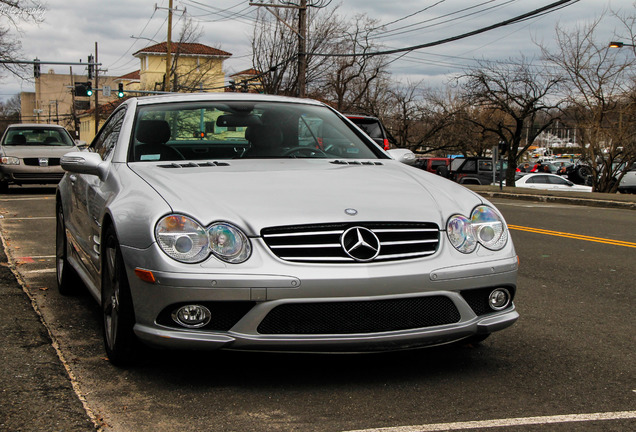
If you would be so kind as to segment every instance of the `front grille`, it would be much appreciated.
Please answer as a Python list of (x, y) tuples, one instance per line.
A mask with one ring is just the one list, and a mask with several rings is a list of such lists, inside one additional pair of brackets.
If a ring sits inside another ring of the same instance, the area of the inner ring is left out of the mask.
[(316, 303), (293, 303), (276, 306), (257, 327), (260, 334), (342, 334), (373, 333), (414, 329), (454, 323), (460, 321), (460, 315), (452, 300), (443, 296), (433, 296), (415, 298), (365, 301), (328, 302)]
[(343, 234), (350, 228), (361, 227), (372, 231), (377, 237), (380, 243), (379, 254), (372, 261), (386, 261), (412, 259), (431, 255), (436, 252), (439, 241), (439, 227), (433, 223), (364, 223), (342, 223), (278, 227), (262, 229), (261, 235), (267, 245), (275, 255), (286, 261), (312, 263), (354, 263), (358, 262), (347, 253), (342, 244)]
[[(35, 157), (33, 158), (24, 158), (23, 161), (24, 165), (29, 166), (40, 166), (40, 158)], [(48, 166), (59, 166), (60, 164), (60, 158), (48, 158)]]

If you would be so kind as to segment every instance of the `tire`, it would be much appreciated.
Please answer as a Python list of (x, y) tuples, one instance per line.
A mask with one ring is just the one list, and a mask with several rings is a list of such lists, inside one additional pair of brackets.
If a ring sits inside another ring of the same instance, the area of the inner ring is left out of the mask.
[(0, 193), (8, 193), (9, 189), (9, 183), (6, 181), (0, 181)]
[(68, 245), (65, 230), (65, 222), (62, 205), (58, 202), (56, 208), (56, 276), (58, 291), (65, 296), (71, 296), (79, 293), (83, 285), (77, 273), (68, 261)]
[(106, 230), (103, 250), (101, 300), (103, 316), (103, 336), (105, 348), (109, 361), (116, 366), (129, 366), (136, 361), (139, 350), (139, 342), (133, 332), (135, 320), (131, 293), (119, 244), (113, 227), (111, 226)]

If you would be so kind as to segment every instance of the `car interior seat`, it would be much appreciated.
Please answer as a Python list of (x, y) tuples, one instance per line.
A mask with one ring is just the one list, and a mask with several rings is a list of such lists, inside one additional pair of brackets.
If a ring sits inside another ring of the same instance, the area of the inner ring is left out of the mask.
[(143, 120), (138, 123), (135, 137), (138, 142), (134, 148), (134, 161), (159, 161), (180, 160), (184, 159), (183, 155), (177, 150), (165, 144), (170, 140), (171, 133), (169, 125), (165, 120)]
[(273, 157), (281, 155), (283, 140), (283, 134), (281, 129), (277, 124), (268, 124), (249, 126), (246, 131), (245, 134), (246, 139), (250, 142), (251, 146), (247, 151), (244, 157)]
[(27, 142), (26, 137), (23, 135), (15, 135), (12, 137), (11, 144), (14, 145), (25, 145)]

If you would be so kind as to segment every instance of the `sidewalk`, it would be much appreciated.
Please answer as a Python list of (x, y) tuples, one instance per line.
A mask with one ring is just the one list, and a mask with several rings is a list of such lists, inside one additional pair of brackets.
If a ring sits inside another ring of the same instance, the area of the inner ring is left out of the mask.
[(21, 432), (41, 431), (52, 432), (86, 432), (95, 430), (95, 426), (87, 415), (78, 397), (73, 390), (68, 374), (52, 345), (52, 341), (36, 310), (9, 267), (3, 245), (0, 242), (0, 431)]
[(493, 186), (467, 185), (468, 188), (487, 198), (499, 198), (514, 199), (544, 202), (551, 202), (578, 205), (636, 210), (636, 194), (620, 194), (573, 192), (561, 192), (512, 187), (505, 187)]

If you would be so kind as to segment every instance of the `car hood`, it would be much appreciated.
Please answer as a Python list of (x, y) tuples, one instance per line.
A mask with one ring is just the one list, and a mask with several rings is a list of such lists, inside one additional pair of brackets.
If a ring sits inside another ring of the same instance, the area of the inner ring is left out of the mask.
[[(217, 221), (227, 221), (239, 225), (251, 235), (257, 235), (263, 227), (317, 223), (383, 221), (404, 221), (433, 222), (443, 228), (448, 217), (455, 213), (469, 214), (474, 207), (483, 202), (477, 195), (462, 187), (442, 178), (394, 161), (383, 160), (381, 164), (361, 165), (337, 164), (329, 160), (290, 159), (286, 160), (258, 160), (228, 161), (226, 166), (197, 166), (145, 163), (141, 162), (128, 164), (132, 170), (149, 183), (176, 213), (190, 215), (204, 225)], [(357, 213), (354, 217), (345, 213), (345, 209), (355, 209)]]
[(62, 146), (40, 145), (7, 145), (2, 147), (2, 153), (6, 156), (11, 156), (20, 158), (39, 157), (53, 157), (57, 158), (62, 156), (67, 153), (74, 151), (78, 151), (77, 147), (73, 146)]

